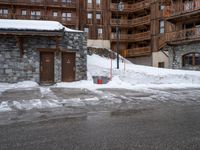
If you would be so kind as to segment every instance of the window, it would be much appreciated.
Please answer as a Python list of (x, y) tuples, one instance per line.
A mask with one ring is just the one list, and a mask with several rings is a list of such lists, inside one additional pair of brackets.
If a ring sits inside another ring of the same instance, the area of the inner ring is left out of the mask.
[(89, 4), (92, 4), (92, 0), (87, 0), (88, 5)]
[(103, 36), (103, 29), (102, 28), (98, 28), (97, 33), (98, 31), (98, 38), (102, 38)]
[(8, 9), (7, 8), (4, 8), (0, 9), (0, 14), (3, 15), (7, 15), (8, 13)]
[(101, 19), (101, 14), (99, 13), (96, 14), (96, 19), (100, 19), (99, 20)]
[(40, 19), (41, 13), (40, 11), (31, 11), (31, 19)]
[(163, 11), (165, 7), (163, 4), (160, 4), (160, 10)]
[(199, 66), (200, 64), (200, 53), (189, 53), (185, 55), (184, 55), (182, 60), (183, 62), (183, 66)]
[(27, 15), (27, 11), (26, 10), (22, 10), (21, 13), (22, 17), (23, 16)]
[(163, 62), (158, 62), (158, 67), (160, 68), (164, 68), (165, 67), (165, 63)]
[(71, 13), (67, 13), (67, 20), (71, 20), (72, 16), (72, 14)]
[(102, 28), (98, 28), (98, 34), (102, 34), (103, 32)]
[(99, 5), (100, 5), (101, 1), (102, 0), (96, 0), (96, 4)]
[(54, 17), (57, 17), (58, 16), (58, 12), (54, 11), (53, 14)]
[(195, 56), (195, 65), (200, 65), (200, 53), (196, 53), (194, 54)]
[(87, 16), (88, 19), (92, 19), (92, 13), (88, 13)]
[(159, 28), (160, 26), (160, 33), (164, 33), (164, 20), (160, 20), (159, 26), (160, 24)]
[(72, 17), (72, 13), (64, 13), (66, 12), (62, 13), (62, 18), (67, 20), (70, 21)]
[(84, 32), (88, 33), (89, 32), (89, 28), (84, 28)]

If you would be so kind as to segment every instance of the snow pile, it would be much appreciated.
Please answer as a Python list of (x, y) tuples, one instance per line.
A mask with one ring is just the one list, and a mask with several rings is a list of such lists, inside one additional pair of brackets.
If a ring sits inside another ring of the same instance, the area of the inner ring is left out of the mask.
[[(176, 70), (160, 68), (150, 67), (140, 65), (136, 65), (132, 64), (124, 59), (124, 60), (120, 59), (120, 69), (116, 69), (116, 61), (115, 59), (112, 63), (113, 68), (112, 69), (112, 76), (114, 77), (118, 76), (118, 82), (121, 81), (121, 82), (133, 85), (144, 84), (199, 84), (200, 86), (200, 72), (198, 71), (194, 71)], [(91, 55), (93, 56), (88, 56), (88, 72), (89, 72), (91, 76), (102, 76), (100, 75), (106, 76), (110, 76), (111, 72), (111, 60), (95, 55)], [(116, 80), (116, 78), (113, 78), (113, 80)]]
[(39, 85), (35, 82), (31, 81), (22, 81), (24, 82), (20, 82), (12, 84), (4, 83), (0, 83), (0, 96), (2, 92), (6, 90), (12, 89), (25, 88), (31, 88), (36, 87)]

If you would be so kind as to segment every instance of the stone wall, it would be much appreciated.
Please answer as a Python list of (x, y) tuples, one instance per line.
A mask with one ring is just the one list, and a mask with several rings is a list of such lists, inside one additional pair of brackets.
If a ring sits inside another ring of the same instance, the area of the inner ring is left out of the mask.
[[(43, 37), (39, 36), (28, 36), (24, 38), (24, 42), (23, 46), (24, 50), (24, 55), (20, 57), (20, 50), (17, 45), (17, 41), (15, 37), (16, 36), (1, 35), (0, 42), (0, 82), (7, 82), (11, 83), (20, 81), (29, 80), (40, 82), (40, 52), (36, 49), (41, 48), (51, 48), (56, 49), (56, 43), (54, 38)], [(87, 48), (86, 37), (84, 33), (78, 32), (71, 33), (66, 32), (62, 39), (60, 44), (60, 48), (64, 51), (71, 51), (76, 52), (76, 76), (75, 80), (81, 80), (87, 78)], [(61, 82), (61, 52), (55, 52), (55, 64), (54, 68), (55, 72), (55, 82)]]
[(193, 66), (187, 67), (183, 67), (183, 64), (182, 59), (183, 55), (188, 54), (186, 53), (196, 52), (200, 53), (200, 43), (196, 42), (195, 43), (191, 43), (186, 45), (182, 44), (184, 45), (171, 46), (168, 46), (169, 56), (169, 64), (170, 68), (179, 69), (196, 70), (200, 70), (200, 66), (196, 66), (192, 67)]

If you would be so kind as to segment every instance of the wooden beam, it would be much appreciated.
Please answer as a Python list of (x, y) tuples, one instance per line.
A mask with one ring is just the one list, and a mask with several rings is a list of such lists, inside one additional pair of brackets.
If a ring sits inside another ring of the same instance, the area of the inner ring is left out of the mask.
[(17, 46), (19, 48), (20, 52), (20, 57), (23, 57), (24, 53), (24, 49), (23, 45), (24, 41), (23, 37), (19, 36), (16, 36)]

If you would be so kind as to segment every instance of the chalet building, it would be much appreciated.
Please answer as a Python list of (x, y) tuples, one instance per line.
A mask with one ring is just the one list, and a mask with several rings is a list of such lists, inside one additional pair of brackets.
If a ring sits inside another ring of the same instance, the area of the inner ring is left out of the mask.
[[(184, 44), (184, 50), (189, 49), (187, 54), (181, 50), (176, 50), (182, 48), (178, 47), (177, 43), (174, 38), (182, 34), (182, 31), (187, 29), (196, 27), (196, 31), (199, 24), (198, 22), (199, 0), (121, 0), (0, 0), (0, 18), (17, 19), (51, 20), (58, 21), (69, 28), (81, 30), (87, 32), (87, 46), (92, 47), (109, 48), (115, 51), (119, 50), (119, 53), (134, 63), (158, 67), (171, 68), (182, 68), (187, 69), (186, 64), (183, 60), (192, 59), (193, 64), (196, 64), (195, 58), (199, 55), (192, 49), (194, 42), (194, 38), (181, 42), (182, 40), (179, 39), (180, 46)], [(123, 5), (119, 9), (120, 1)], [(187, 16), (187, 20), (183, 18)], [(197, 39), (195, 33), (195, 40)]]
[(20, 20), (0, 19), (0, 82), (11, 82), (11, 83), (20, 81), (29, 80), (35, 81), (42, 84), (51, 84), (57, 82), (68, 82), (78, 80), (87, 79), (87, 66), (86, 62), (87, 56), (86, 36), (84, 32), (68, 29), (58, 22), (52, 21), (44, 21), (24, 20)]
[(164, 13), (165, 21), (169, 25), (165, 27), (166, 31), (163, 37), (165, 44), (164, 46), (163, 44), (163, 50), (167, 50), (169, 53), (169, 62), (170, 68), (181, 69), (183, 69), (200, 70), (200, 15), (200, 1), (198, 0), (183, 1), (181, 0), (174, 0), (170, 1), (164, 1), (163, 3), (165, 6)]

